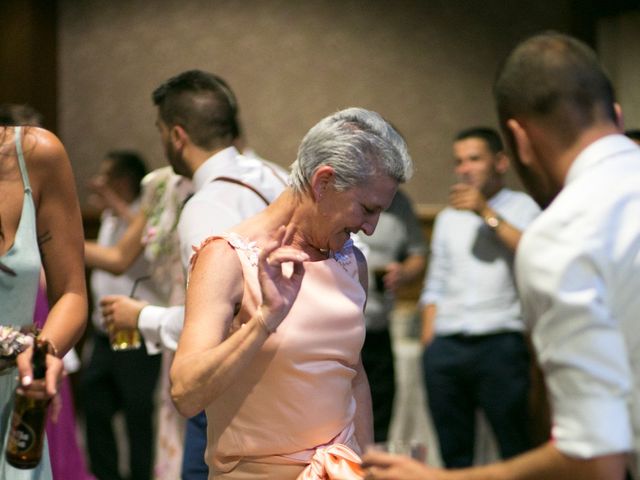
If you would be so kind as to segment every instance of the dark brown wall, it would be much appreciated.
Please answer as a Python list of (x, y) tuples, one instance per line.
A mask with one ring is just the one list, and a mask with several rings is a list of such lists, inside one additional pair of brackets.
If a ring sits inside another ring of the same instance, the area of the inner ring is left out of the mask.
[(54, 131), (57, 131), (57, 63), (56, 0), (2, 0), (0, 4), (0, 64), (0, 103), (27, 103), (42, 113), (44, 118), (44, 126)]

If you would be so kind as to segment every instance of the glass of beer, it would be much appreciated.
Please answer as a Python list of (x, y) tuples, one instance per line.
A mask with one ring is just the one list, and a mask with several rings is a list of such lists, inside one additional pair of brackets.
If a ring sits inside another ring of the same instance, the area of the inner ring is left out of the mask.
[(141, 347), (141, 340), (139, 331), (135, 328), (118, 329), (110, 328), (109, 330), (109, 334), (112, 350), (117, 351), (122, 351), (138, 349)]
[[(140, 333), (137, 328), (123, 328), (117, 329), (112, 326), (108, 329), (112, 351), (122, 351), (133, 350), (141, 348), (141, 338)], [(141, 282), (150, 278), (150, 276), (144, 276), (136, 279), (133, 284), (129, 297), (134, 298), (135, 292), (138, 286)]]

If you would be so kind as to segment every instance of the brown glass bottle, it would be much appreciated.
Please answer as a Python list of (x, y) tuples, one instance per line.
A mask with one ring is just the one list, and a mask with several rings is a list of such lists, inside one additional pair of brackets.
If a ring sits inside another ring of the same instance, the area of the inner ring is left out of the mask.
[[(7, 444), (6, 455), (8, 463), (17, 468), (24, 469), (36, 468), (41, 459), (43, 446), (45, 425), (49, 400), (28, 398), (16, 391), (14, 407)], [(44, 379), (46, 370), (46, 355), (48, 351), (48, 343), (37, 340), (32, 358), (33, 379)]]

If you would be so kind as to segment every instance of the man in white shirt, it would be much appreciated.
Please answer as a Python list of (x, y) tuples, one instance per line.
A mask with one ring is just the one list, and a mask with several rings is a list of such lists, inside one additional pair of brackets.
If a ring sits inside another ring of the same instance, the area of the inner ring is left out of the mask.
[(438, 437), (443, 463), (450, 468), (460, 468), (473, 464), (476, 410), (482, 409), (495, 435), (502, 457), (507, 458), (527, 450), (531, 445), (528, 428), (529, 359), (527, 343), (523, 335), (524, 326), (513, 276), (514, 252), (523, 230), (539, 214), (539, 208), (528, 195), (505, 188), (503, 176), (510, 165), (498, 133), (491, 128), (477, 127), (461, 131), (455, 136), (453, 145), (454, 169), (458, 181), (450, 190), (450, 205), (437, 215), (432, 236), (429, 270), (421, 298), (423, 322), (422, 342), (425, 347), (423, 362), (430, 411)]
[(524, 234), (516, 260), (517, 280), (541, 368), (547, 384), (553, 418), (552, 441), (510, 461), (472, 469), (445, 472), (423, 466), (408, 459), (377, 455), (368, 457), (369, 478), (490, 480), (551, 479), (607, 479), (640, 478), (638, 468), (640, 449), (640, 333), (637, 320), (640, 309), (640, 148), (621, 134), (621, 115), (609, 80), (590, 47), (564, 34), (547, 33), (534, 36), (516, 47), (501, 68), (494, 89), (500, 121), (515, 154), (522, 179), (541, 206), (548, 207)]
[[(222, 233), (243, 220), (256, 214), (279, 195), (286, 185), (288, 175), (279, 167), (262, 160), (241, 155), (233, 145), (240, 135), (237, 117), (237, 105), (235, 97), (229, 86), (221, 78), (206, 72), (194, 70), (184, 72), (166, 81), (153, 92), (153, 100), (158, 110), (157, 124), (168, 161), (176, 173), (192, 179), (195, 193), (186, 203), (180, 215), (178, 230), (183, 266), (187, 271), (192, 253), (208, 236)], [(133, 301), (124, 297), (114, 298), (111, 306), (103, 306), (103, 312), (120, 312), (112, 319), (117, 326), (137, 326), (142, 334), (148, 351), (152, 353), (164, 348), (175, 351), (184, 320), (184, 306), (166, 308)], [(182, 479), (208, 478), (204, 461), (204, 447), (206, 443), (206, 420), (202, 414), (187, 424), (187, 445), (194, 440), (197, 446), (186, 446)]]
[[(151, 478), (153, 451), (153, 432), (154, 392), (160, 368), (160, 355), (148, 355), (144, 348), (124, 352), (112, 350), (109, 338), (103, 325), (99, 302), (104, 296), (118, 294), (130, 296), (135, 284), (135, 296), (144, 301), (157, 302), (159, 297), (151, 282), (142, 280), (149, 275), (149, 265), (141, 255), (122, 275), (114, 275), (98, 269), (92, 270), (90, 283), (94, 308), (92, 313), (93, 327), (90, 337), (90, 357), (83, 370), (80, 384), (81, 396), (84, 412), (88, 454), (92, 473), (99, 479), (121, 479), (118, 469), (118, 453), (112, 422), (116, 412), (122, 412), (125, 418), (129, 465), (129, 469), (133, 478), (143, 480)], [(97, 243), (106, 246), (114, 245), (124, 233), (132, 217), (140, 206), (140, 183), (146, 172), (146, 167), (140, 155), (132, 151), (115, 150), (107, 153), (100, 166), (99, 174), (93, 178), (90, 185), (94, 193), (89, 199), (103, 209)]]

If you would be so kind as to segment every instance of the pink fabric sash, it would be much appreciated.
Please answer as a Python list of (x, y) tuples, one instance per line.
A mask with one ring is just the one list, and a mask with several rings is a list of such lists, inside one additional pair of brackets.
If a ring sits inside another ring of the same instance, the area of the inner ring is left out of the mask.
[(331, 446), (318, 448), (312, 458), (310, 463), (300, 474), (296, 480), (362, 480), (365, 474), (360, 466), (362, 462), (359, 456), (352, 450), (344, 444), (332, 444)]

